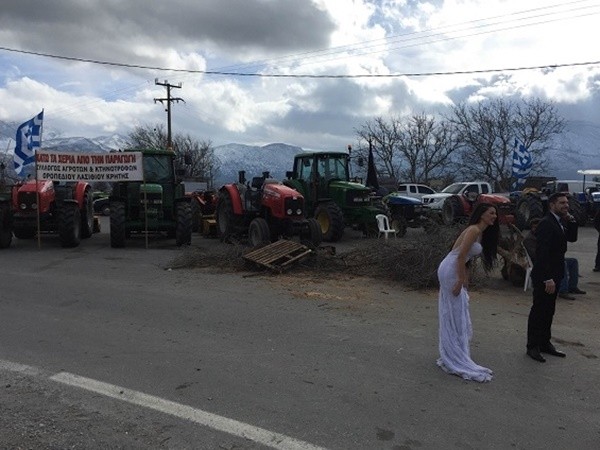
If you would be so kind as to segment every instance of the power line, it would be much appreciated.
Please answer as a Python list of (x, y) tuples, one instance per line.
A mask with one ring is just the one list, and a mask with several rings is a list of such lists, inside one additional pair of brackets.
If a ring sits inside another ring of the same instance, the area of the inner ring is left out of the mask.
[[(472, 29), (480, 29), (501, 25), (507, 18), (511, 21), (521, 21), (555, 15), (567, 12), (571, 14), (575, 11), (596, 7), (600, 5), (590, 5), (573, 8), (574, 5), (587, 2), (589, 0), (577, 0), (572, 2), (519, 11), (507, 14), (478, 19), (446, 25), (438, 28), (412, 32), (351, 44), (324, 49), (311, 51), (241, 64), (222, 67), (217, 70), (229, 71), (262, 67), (273, 63), (287, 63), (292, 64), (297, 61), (302, 60), (299, 66), (308, 65), (340, 58), (326, 59), (319, 58), (348, 52), (350, 54), (342, 58), (378, 53), (390, 50), (394, 50), (442, 41), (507, 30), (512, 27), (481, 32), (470, 35), (465, 35), (412, 44), (407, 46), (400, 46), (389, 49), (365, 51), (392, 44), (404, 43), (424, 38), (429, 38), (446, 35), (442, 31), (447, 29), (446, 33), (466, 32)], [(551, 20), (516, 26), (516, 28), (532, 25), (540, 25), (564, 19), (560, 17)], [(568, 11), (550, 11), (554, 9), (569, 7)], [(465, 28), (466, 25), (482, 23), (483, 24)], [(543, 14), (531, 15), (527, 14), (543, 12)], [(306, 58), (311, 58), (310, 62), (306, 62)], [(494, 23), (484, 23), (490, 21), (497, 21)]]
[(459, 71), (410, 72), (404, 73), (381, 74), (276, 74), (235, 72), (168, 68), (163, 67), (121, 63), (82, 58), (55, 55), (39, 52), (21, 50), (5, 47), (0, 47), (0, 50), (64, 60), (111, 66), (183, 73), (240, 77), (275, 78), (297, 78), (320, 79), (344, 79), (367, 78), (384, 78), (417, 77), (474, 74), (503, 72), (542, 69), (551, 69), (563, 67), (588, 66), (599, 65), (600, 61), (576, 62), (570, 63), (548, 64), (529, 66)]

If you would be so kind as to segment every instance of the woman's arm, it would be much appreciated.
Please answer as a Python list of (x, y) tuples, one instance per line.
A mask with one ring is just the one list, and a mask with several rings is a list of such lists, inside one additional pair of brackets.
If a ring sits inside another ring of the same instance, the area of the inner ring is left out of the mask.
[(457, 259), (457, 281), (452, 290), (453, 295), (458, 296), (463, 286), (467, 286), (468, 280), (468, 269), (466, 265), (467, 263), (468, 252), (473, 244), (479, 236), (479, 229), (475, 226), (469, 226), (465, 231), (459, 246), (459, 251)]

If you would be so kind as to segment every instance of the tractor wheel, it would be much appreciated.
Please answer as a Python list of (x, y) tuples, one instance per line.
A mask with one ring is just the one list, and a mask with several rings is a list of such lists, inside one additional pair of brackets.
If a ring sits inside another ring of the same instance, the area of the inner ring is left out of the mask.
[(200, 231), (200, 226), (202, 222), (202, 213), (200, 205), (196, 198), (192, 197), (191, 202), (191, 229), (194, 233)]
[(94, 221), (93, 200), (92, 196), (89, 190), (87, 190), (84, 195), (83, 203), (81, 211), (81, 238), (87, 239), (91, 237), (94, 232)]
[(112, 202), (110, 205), (110, 242), (112, 248), (121, 248), (125, 246), (126, 234), (126, 230), (125, 223), (126, 221), (125, 206), (123, 202)]
[(442, 218), (444, 225), (452, 225), (458, 222), (465, 216), (465, 212), (462, 204), (458, 196), (453, 196), (447, 198), (444, 202), (442, 210)]
[(587, 223), (587, 216), (585, 211), (582, 206), (577, 199), (573, 196), (568, 196), (569, 206), (569, 212), (573, 215), (579, 226), (585, 226)]
[(192, 220), (191, 205), (186, 202), (177, 203), (176, 208), (177, 220), (175, 233), (176, 243), (177, 247), (178, 246), (191, 244), (192, 226)]
[(0, 248), (5, 248), (9, 247), (12, 241), (12, 232), (10, 226), (9, 214), (10, 214), (8, 206), (4, 205), (0, 207)]
[(58, 220), (58, 229), (60, 242), (62, 247), (67, 248), (75, 247), (79, 245), (81, 238), (81, 213), (77, 204), (69, 203), (64, 203), (59, 207)]
[(240, 219), (234, 214), (232, 201), (228, 192), (224, 191), (220, 192), (216, 212), (217, 230), (221, 241), (226, 242), (236, 233)]
[(320, 224), (317, 220), (313, 218), (308, 218), (306, 227), (308, 235), (306, 237), (311, 244), (314, 248), (318, 248), (323, 240), (323, 236)]
[(402, 217), (398, 217), (396, 218), (392, 218), (390, 226), (395, 230), (396, 230), (396, 234), (399, 238), (405, 236), (408, 227), (406, 219)]
[(30, 239), (34, 237), (36, 233), (36, 229), (26, 228), (21, 229), (17, 228), (16, 227), (13, 231), (14, 236), (18, 238), (19, 239)]
[(337, 241), (342, 237), (344, 230), (344, 223), (343, 212), (336, 203), (332, 202), (321, 203), (316, 209), (314, 216), (320, 226), (323, 237), (323, 241), (333, 242)]
[(260, 217), (252, 220), (249, 226), (248, 234), (249, 242), (252, 247), (256, 247), (263, 246), (270, 243), (270, 231), (269, 226), (266, 220)]
[(515, 212), (516, 214), (516, 226), (521, 230), (529, 229), (529, 221), (534, 218), (542, 218), (544, 215), (544, 209), (542, 201), (536, 194), (527, 194), (520, 198), (517, 204)]

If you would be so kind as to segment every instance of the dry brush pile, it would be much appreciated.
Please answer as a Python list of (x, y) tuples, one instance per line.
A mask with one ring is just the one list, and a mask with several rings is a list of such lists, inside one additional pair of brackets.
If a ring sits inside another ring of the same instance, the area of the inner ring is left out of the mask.
[[(309, 256), (292, 265), (287, 271), (292, 271), (297, 274), (306, 273), (327, 275), (331, 276), (336, 274), (353, 275), (399, 282), (406, 287), (416, 289), (437, 287), (437, 267), (448, 251), (461, 229), (440, 227), (434, 234), (415, 233), (403, 238), (393, 239), (358, 239), (352, 243), (352, 249), (344, 252), (331, 252), (333, 246), (324, 245)], [(174, 269), (183, 268), (201, 268), (219, 271), (237, 272), (244, 271), (256, 273), (267, 270), (257, 265), (246, 261), (242, 257), (250, 248), (240, 244), (221, 244), (223, 245), (191, 247), (175, 259), (170, 266)], [(472, 281), (477, 284), (482, 278), (482, 271), (477, 269), (476, 264), (475, 275)]]

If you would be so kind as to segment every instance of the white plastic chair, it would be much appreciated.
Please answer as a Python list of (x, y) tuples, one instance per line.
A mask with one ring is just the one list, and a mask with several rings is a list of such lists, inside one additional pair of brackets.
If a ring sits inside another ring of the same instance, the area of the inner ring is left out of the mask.
[(531, 273), (533, 266), (533, 264), (531, 258), (527, 251), (526, 247), (525, 247), (522, 242), (522, 246), (527, 260), (527, 266), (525, 276), (524, 287), (524, 291), (527, 291), (528, 287), (532, 287)]
[(393, 234), (395, 238), (397, 232), (394, 228), (390, 228), (389, 221), (387, 216), (383, 214), (377, 214), (376, 217), (379, 232), (378, 237), (382, 237), (382, 233), (385, 237), (385, 239), (388, 239), (388, 235)]

